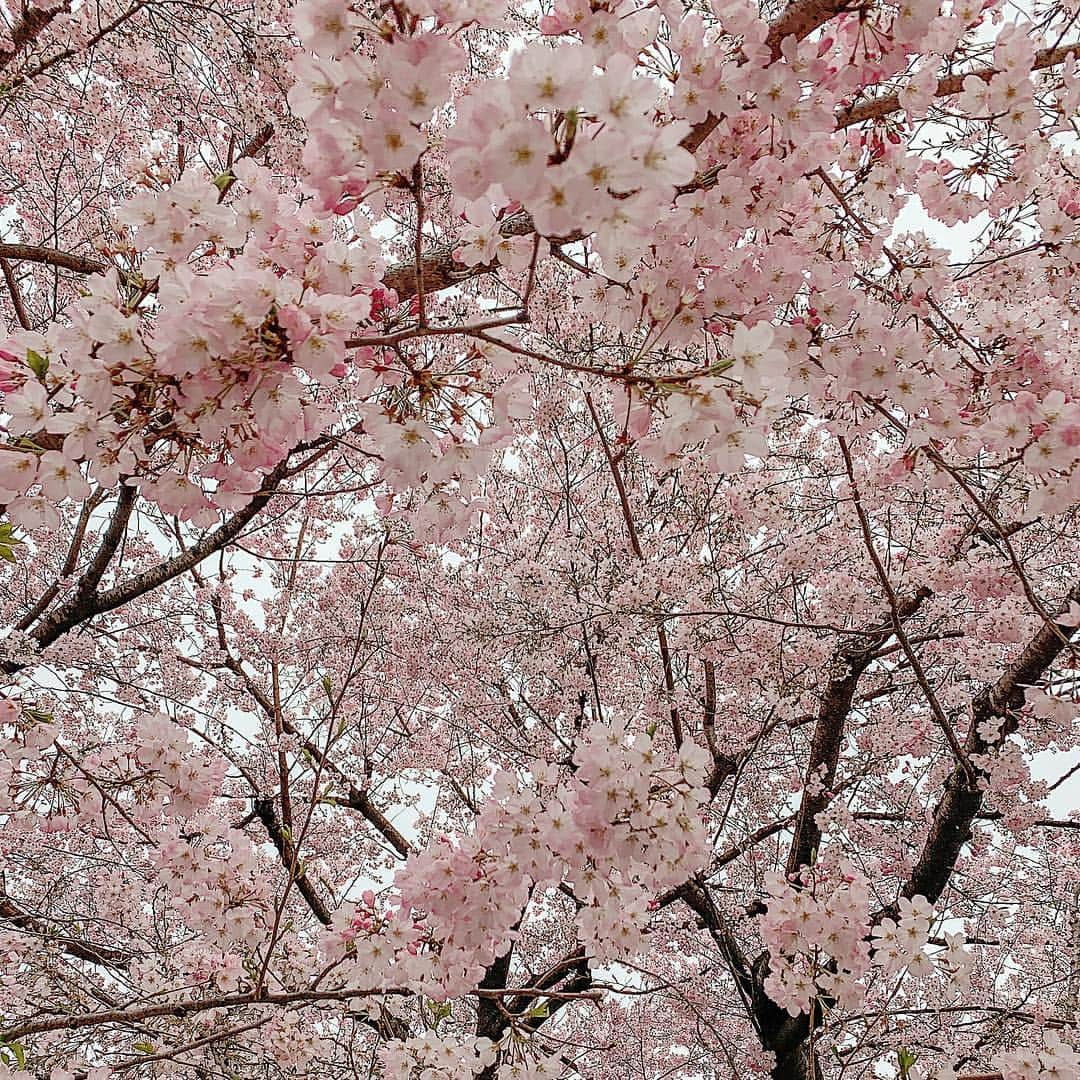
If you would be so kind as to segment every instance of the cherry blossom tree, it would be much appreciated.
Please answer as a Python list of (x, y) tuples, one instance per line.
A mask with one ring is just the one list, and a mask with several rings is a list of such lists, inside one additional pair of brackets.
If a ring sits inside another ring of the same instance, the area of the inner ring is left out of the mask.
[(393, 1080), (744, 1080), (1066, 1080), (1080, 1076), (1080, 529), (1080, 10), (1074, 0), (1007, 5), (999, 0), (560, 0), (553, 6), (480, 0), (0, 0), (0, 667), (0, 1079), (371, 1077)]

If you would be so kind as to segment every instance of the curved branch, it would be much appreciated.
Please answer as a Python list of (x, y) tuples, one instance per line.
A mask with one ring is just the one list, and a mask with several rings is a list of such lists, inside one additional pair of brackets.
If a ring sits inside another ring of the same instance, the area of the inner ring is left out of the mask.
[(17, 928), (34, 934), (49, 942), (54, 942), (71, 956), (96, 964), (125, 969), (131, 958), (131, 954), (113, 947), (84, 941), (57, 933), (49, 927), (45, 921), (22, 910), (4, 893), (0, 892), (0, 918)]
[[(96, 616), (115, 609), (181, 575), (215, 552), (223, 548), (239, 535), (249, 522), (259, 514), (276, 494), (278, 485), (291, 471), (287, 457), (264, 478), (258, 493), (230, 519), (187, 550), (105, 591), (94, 590), (84, 596), (78, 594), (42, 622), (32, 634), (39, 647), (44, 648), (78, 625)], [(26, 663), (8, 662), (3, 667), (10, 674), (22, 669)]]
[(88, 257), (77, 255), (54, 248), (35, 245), (0, 243), (0, 258), (15, 261), (24, 261), (35, 262), (68, 270), (81, 274), (105, 273), (110, 267), (108, 263)]
[[(1060, 624), (1042, 625), (1020, 654), (995, 683), (986, 687), (973, 701), (970, 725), (965, 745), (968, 756), (990, 754), (1019, 728), (1018, 710), (1023, 707), (1026, 688), (1037, 683), (1066, 647), (1078, 628)], [(945, 890), (963, 846), (971, 838), (973, 822), (982, 808), (983, 791), (979, 784), (970, 781), (964, 769), (957, 765), (947, 781), (944, 792), (935, 810), (927, 838), (910, 876), (901, 889), (899, 896), (909, 898), (920, 894), (933, 904)], [(1066, 601), (1080, 601), (1080, 581), (1070, 591)], [(982, 734), (991, 730), (995, 720), (1002, 722), (995, 738)], [(875, 921), (894, 914), (894, 905), (875, 916)]]
[[(834, 654), (833, 669), (822, 697), (811, 745), (806, 777), (819, 783), (816, 795), (804, 794), (800, 807), (787, 863), (787, 872), (792, 873), (811, 862), (813, 853), (820, 843), (822, 833), (815, 819), (827, 806), (834, 786), (845, 727), (860, 679), (872, 662), (877, 651), (894, 631), (891, 616), (879, 628), (866, 630), (861, 641), (838, 648)], [(897, 620), (910, 618), (932, 593), (925, 587), (896, 604), (895, 616)]]
[[(837, 130), (870, 120), (876, 120), (902, 109), (899, 93), (893, 93), (844, 108), (837, 115)], [(940, 79), (934, 92), (934, 98), (948, 97), (960, 93), (965, 80), (970, 74), (985, 82), (991, 81), (1000, 71), (994, 67), (979, 71), (972, 71), (949, 75)], [(1080, 55), (1080, 41), (1067, 45), (1043, 49), (1036, 53), (1031, 70), (1036, 71), (1056, 66), (1065, 62), (1070, 55)]]

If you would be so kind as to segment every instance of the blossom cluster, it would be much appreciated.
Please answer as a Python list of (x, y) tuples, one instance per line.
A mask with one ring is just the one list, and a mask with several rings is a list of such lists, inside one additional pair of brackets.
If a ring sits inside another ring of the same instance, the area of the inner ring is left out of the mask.
[(191, 750), (185, 730), (163, 714), (146, 714), (132, 733), (140, 743), (134, 753), (126, 745), (102, 746), (85, 755), (85, 764), (107, 779), (108, 797), (103, 793), (101, 783), (94, 783), (85, 770), (74, 769), (63, 743), (61, 725), (50, 712), (10, 698), (0, 700), (0, 727), (13, 727), (12, 734), (0, 738), (0, 808), (12, 815), (12, 825), (22, 822), (50, 833), (68, 833), (86, 825), (95, 829), (104, 810), (153, 826), (165, 815), (174, 819), (191, 817), (206, 809), (220, 791), (226, 768), (224, 757)]
[[(991, 1060), (992, 1066), (1003, 1080), (1060, 1080), (1080, 1074), (1080, 1054), (1054, 1028), (1045, 1028), (1042, 1033), (1042, 1046), (1038, 1048), (1009, 1048), (996, 1053)], [(960, 1074), (950, 1065), (946, 1064), (927, 1070), (917, 1063), (907, 1073), (911, 1080), (958, 1080)]]
[(206, 809), (220, 791), (228, 763), (222, 756), (192, 753), (186, 729), (162, 712), (144, 716), (137, 727), (138, 747), (136, 754), (137, 761), (152, 771), (159, 785), (155, 791), (142, 793), (137, 809), (141, 817), (151, 821), (160, 807), (173, 817), (191, 817)]
[[(11, 520), (28, 528), (58, 522), (53, 504), (88, 496), (90, 480), (107, 489), (130, 482), (167, 513), (205, 525), (249, 499), (263, 477), (296, 444), (319, 433), (337, 414), (318, 399), (318, 386), (334, 384), (344, 375), (345, 340), (370, 314), (370, 296), (354, 290), (377, 279), (359, 264), (357, 251), (335, 242), (315, 217), (279, 203), (265, 173), (248, 163), (235, 166), (250, 188), (238, 202), (219, 204), (220, 189), (205, 176), (183, 177), (166, 189), (137, 195), (117, 213), (121, 224), (134, 231), (145, 257), (138, 275), (93, 275), (87, 293), (68, 311), (68, 322), (52, 324), (44, 335), (23, 331), (0, 345), (5, 371), (7, 433), (23, 444), (0, 460), (0, 494)], [(197, 260), (220, 246), (234, 255), (200, 269)], [(142, 307), (151, 287), (158, 312), (151, 323)]]
[(874, 967), (886, 975), (904, 972), (916, 978), (926, 978), (941, 969), (955, 987), (965, 985), (971, 975), (971, 958), (964, 948), (962, 934), (949, 934), (935, 965), (924, 948), (929, 941), (934, 908), (923, 897), (899, 898), (897, 918), (885, 917), (871, 928), (869, 879), (849, 865), (841, 864), (828, 870), (820, 867), (807, 868), (794, 880), (779, 874), (768, 875), (768, 907), (760, 922), (761, 934), (770, 951), (770, 972), (765, 984), (770, 997), (794, 1016), (809, 1011), (818, 995), (829, 997), (843, 1007), (855, 1007), (866, 993), (861, 982)]
[(510, 1033), (497, 1044), (485, 1037), (441, 1035), (432, 1030), (404, 1040), (388, 1040), (379, 1048), (379, 1060), (387, 1080), (467, 1080), (498, 1063), (496, 1074), (499, 1080), (556, 1080), (565, 1073), (565, 1066), (557, 1054), (545, 1053), (518, 1034)]
[(1080, 1074), (1080, 1054), (1075, 1047), (1066, 1042), (1054, 1028), (1046, 1028), (1043, 1033), (1043, 1047), (1037, 1050), (1019, 1048), (1006, 1050), (996, 1055), (992, 1060), (993, 1066), (1001, 1072), (1003, 1080), (1055, 1080)]
[(373, 890), (365, 890), (359, 902), (339, 906), (321, 937), (321, 951), (326, 961), (335, 964), (346, 958), (350, 961), (349, 978), (373, 989), (393, 985), (424, 985), (432, 978), (435, 958), (426, 947), (430, 941), (430, 934), (423, 921), (409, 918), (407, 911), (398, 906), (379, 906)]
[(496, 1062), (497, 1047), (490, 1039), (450, 1035), (442, 1036), (430, 1031), (422, 1035), (403, 1040), (386, 1041), (380, 1048), (378, 1056), (383, 1075), (389, 1080), (468, 1080)]
[(793, 882), (775, 873), (767, 883), (768, 895), (767, 910), (760, 920), (761, 934), (770, 951), (770, 972), (765, 985), (770, 997), (794, 1016), (809, 1011), (816, 996), (826, 994), (845, 1006), (860, 999), (861, 989), (857, 981), (871, 969), (871, 951), (867, 936), (869, 917), (869, 885), (865, 877), (846, 866), (835, 875), (820, 874), (812, 870), (804, 871), (803, 880)]
[(654, 893), (679, 883), (706, 862), (708, 851), (707, 837), (699, 810), (705, 800), (706, 753), (686, 742), (673, 764), (666, 764), (645, 734), (630, 741), (624, 727), (614, 722), (586, 730), (575, 754), (575, 769), (568, 781), (559, 781), (551, 767), (536, 763), (529, 784), (504, 771), (496, 776), (473, 834), (453, 840), (444, 836), (411, 859), (396, 880), (403, 908), (424, 912), (424, 922), (436, 943), (447, 992), (459, 992), (514, 941), (515, 927), (532, 888), (568, 884), (581, 903), (577, 929), (591, 956), (600, 960), (631, 956), (642, 950)]
[(206, 940), (227, 949), (233, 946), (255, 946), (265, 932), (264, 919), (270, 907), (269, 883), (264, 878), (254, 849), (248, 837), (210, 814), (188, 824), (183, 835), (178, 828), (161, 841), (153, 856), (157, 874), (168, 890), (170, 901), (182, 914), (188, 924), (202, 932)]

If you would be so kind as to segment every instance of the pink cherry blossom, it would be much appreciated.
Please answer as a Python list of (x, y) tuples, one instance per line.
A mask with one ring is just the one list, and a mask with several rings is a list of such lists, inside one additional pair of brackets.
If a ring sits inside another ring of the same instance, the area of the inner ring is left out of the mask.
[(0, 1074), (76, 1080), (135, 1074), (387, 1076), (421, 1080), (715, 1077), (719, 1080), (1043, 1080), (1077, 1073), (1077, 665), (1080, 468), (1080, 163), (1075, 144), (1080, 78), (1075, 2), (1025, 10), (980, 0), (901, 3), (572, 0), (526, 8), (489, 0), (261, 0), (255, 4), (7, 3), (0, 18), (0, 608)]

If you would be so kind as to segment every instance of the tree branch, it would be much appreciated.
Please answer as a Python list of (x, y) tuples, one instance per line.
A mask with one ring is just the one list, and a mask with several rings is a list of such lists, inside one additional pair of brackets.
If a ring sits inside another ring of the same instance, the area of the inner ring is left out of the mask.
[[(184, 552), (108, 590), (102, 591), (93, 590), (86, 595), (77, 595), (41, 623), (31, 635), (43, 649), (80, 623), (121, 606), (186, 572), (236, 538), (249, 522), (259, 514), (276, 494), (278, 484), (290, 473), (287, 457), (264, 478), (259, 491), (245, 507), (235, 513), (232, 518)], [(7, 662), (3, 668), (10, 674), (22, 669), (25, 663)]]
[[(902, 109), (899, 92), (852, 105), (839, 111), (837, 115), (837, 129), (843, 129), (870, 120), (876, 120)], [(965, 80), (970, 74), (987, 83), (1000, 72), (992, 67), (979, 71), (971, 71), (949, 75), (939, 79), (934, 94), (935, 99), (960, 94)], [(1067, 45), (1043, 49), (1036, 53), (1031, 70), (1036, 71), (1056, 66), (1065, 62), (1069, 55), (1080, 55), (1080, 41)]]
[(111, 967), (126, 968), (132, 954), (110, 946), (87, 942), (51, 930), (46, 922), (22, 910), (4, 893), (0, 893), (0, 917), (17, 928), (31, 932), (45, 941), (57, 944), (68, 954), (82, 960)]
[[(804, 793), (787, 862), (787, 873), (794, 873), (802, 866), (809, 864), (822, 838), (815, 817), (825, 809), (831, 797), (830, 790), (834, 786), (845, 725), (852, 706), (859, 680), (871, 663), (875, 653), (893, 632), (891, 616), (882, 627), (866, 631), (861, 641), (838, 648), (834, 654), (833, 669), (821, 701), (812, 741), (806, 779), (819, 784), (817, 794)], [(909, 598), (897, 601), (896, 616), (901, 619), (910, 618), (931, 594), (929, 589), (921, 588)]]
[(293, 844), (279, 821), (273, 800), (265, 796), (254, 799), (254, 813), (263, 824), (280, 857), (285, 869), (293, 872), (293, 877), (298, 889), (312, 912), (323, 925), (329, 925), (332, 919), (330, 912), (308, 878), (305, 869), (298, 863), (298, 855)]
[(31, 45), (57, 16), (70, 11), (70, 0), (65, 0), (54, 8), (44, 9), (35, 6), (23, 5), (24, 14), (11, 28), (11, 44), (0, 44), (0, 71), (20, 52)]
[(19, 286), (9, 262), (6, 258), (0, 258), (0, 270), (10, 294), (17, 321), (23, 330), (31, 329), (31, 323), (25, 307)]
[[(1076, 632), (1075, 626), (1042, 625), (1019, 655), (996, 682), (986, 687), (974, 700), (965, 748), (969, 757), (992, 753), (1019, 727), (1018, 710), (1023, 707), (1026, 688), (1037, 683), (1058, 657)], [(963, 846), (971, 837), (972, 824), (982, 808), (983, 791), (979, 783), (970, 781), (964, 769), (957, 765), (946, 782), (944, 792), (936, 808), (926, 841), (909, 878), (901, 888), (900, 897), (909, 898), (920, 894), (933, 904), (944, 892)], [(1080, 581), (1070, 590), (1066, 601), (1080, 601)], [(896, 904), (875, 916), (875, 921), (895, 914)], [(1000, 721), (999, 733), (992, 735), (993, 721)], [(986, 775), (980, 769), (980, 779)]]
[(110, 265), (102, 261), (65, 252), (58, 249), (42, 246), (20, 244), (0, 243), (0, 258), (15, 261), (27, 261), (49, 265), (85, 275), (103, 273), (110, 269)]

